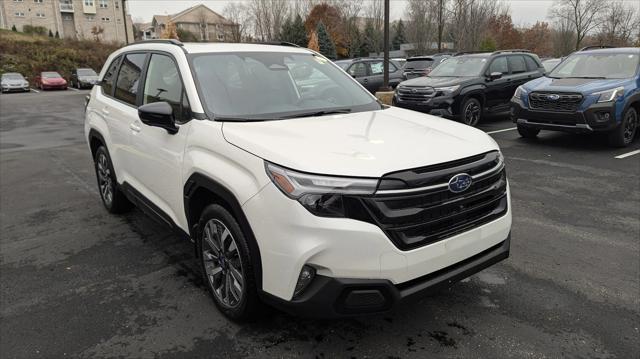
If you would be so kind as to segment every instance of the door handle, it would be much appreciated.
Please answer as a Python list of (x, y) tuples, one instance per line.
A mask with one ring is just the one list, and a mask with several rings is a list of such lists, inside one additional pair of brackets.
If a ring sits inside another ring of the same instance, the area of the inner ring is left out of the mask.
[(140, 127), (134, 123), (131, 123), (129, 127), (133, 132), (137, 133), (141, 131), (141, 127)]
[(102, 109), (102, 113), (106, 115), (109, 115), (110, 113), (107, 107), (105, 107)]

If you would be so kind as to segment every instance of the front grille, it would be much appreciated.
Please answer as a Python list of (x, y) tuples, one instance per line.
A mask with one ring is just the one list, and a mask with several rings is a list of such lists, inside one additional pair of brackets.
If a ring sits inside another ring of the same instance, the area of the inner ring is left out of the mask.
[[(376, 223), (399, 249), (408, 250), (430, 244), (476, 227), (500, 217), (507, 212), (506, 177), (504, 166), (497, 152), (490, 152), (483, 155), (471, 157), (464, 160), (441, 165), (393, 173), (383, 177), (381, 184), (387, 183), (387, 187), (392, 189), (380, 190), (372, 197), (363, 198), (364, 206)], [(474, 177), (472, 185), (463, 193), (453, 193), (448, 189), (449, 178), (461, 173), (466, 173)]]
[(404, 86), (402, 87), (398, 87), (396, 91), (399, 99), (405, 102), (424, 102), (430, 99), (435, 96), (435, 90), (430, 87), (408, 87)]
[(541, 92), (534, 92), (529, 95), (529, 104), (531, 109), (537, 110), (561, 112), (576, 112), (584, 97), (580, 94), (574, 93), (563, 93)]

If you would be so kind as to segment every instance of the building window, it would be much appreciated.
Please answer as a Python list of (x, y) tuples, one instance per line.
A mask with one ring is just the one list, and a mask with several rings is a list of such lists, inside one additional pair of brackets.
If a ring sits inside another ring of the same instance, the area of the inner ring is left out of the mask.
[(73, 15), (69, 14), (63, 14), (62, 16), (62, 20), (65, 21), (73, 21)]
[[(23, 2), (23, 0), (12, 0), (15, 2)], [(23, 16), (24, 16), (24, 15), (23, 14)]]
[(115, 8), (118, 9), (119, 7), (119, 2), (117, 1), (115, 1)]
[(45, 18), (45, 14), (43, 13), (36, 13), (36, 17), (39, 18)]
[(84, 6), (91, 7), (95, 6), (94, 4), (94, 0), (84, 0)]
[(218, 33), (217, 36), (218, 41), (224, 41), (224, 34), (220, 33)]
[(43, 3), (43, 0), (34, 0), (34, 3), (41, 4)]
[(99, 7), (102, 8), (108, 8), (108, 1), (106, 0), (99, 0)]
[(86, 15), (86, 19), (87, 21), (91, 21), (91, 22), (95, 21), (95, 17), (92, 15)]
[(110, 18), (108, 17), (103, 17), (100, 19), (104, 22), (110, 22)]
[(18, 17), (24, 17), (25, 15), (25, 13), (23, 12), (15, 12), (15, 16)]

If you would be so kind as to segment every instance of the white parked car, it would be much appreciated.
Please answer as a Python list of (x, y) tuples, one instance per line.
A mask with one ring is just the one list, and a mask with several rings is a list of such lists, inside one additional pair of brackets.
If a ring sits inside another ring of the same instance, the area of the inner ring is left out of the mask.
[(408, 297), (447, 286), (509, 256), (511, 219), (510, 196), (502, 156), (495, 141), (480, 130), (451, 121), (403, 109), (383, 106), (349, 75), (318, 53), (298, 47), (254, 44), (186, 44), (164, 40), (124, 46), (109, 57), (86, 105), (85, 134), (93, 156), (103, 205), (112, 213), (124, 211), (134, 204), (194, 240), (205, 281), (219, 310), (235, 320), (256, 315), (263, 302), (302, 316), (334, 317), (386, 311)]

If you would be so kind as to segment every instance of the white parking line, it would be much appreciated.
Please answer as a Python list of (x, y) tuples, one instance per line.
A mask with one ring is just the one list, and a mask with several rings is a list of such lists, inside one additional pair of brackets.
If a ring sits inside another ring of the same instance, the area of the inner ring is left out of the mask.
[(37, 93), (41, 92), (35, 89), (31, 88), (30, 90), (36, 93)]
[(503, 132), (514, 130), (515, 130), (518, 128), (516, 127), (512, 128), (505, 129), (486, 132), (487, 134), (491, 134)]
[(616, 159), (622, 159), (633, 155), (640, 154), (640, 150), (635, 150), (618, 156), (615, 156)]

